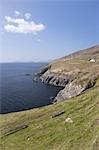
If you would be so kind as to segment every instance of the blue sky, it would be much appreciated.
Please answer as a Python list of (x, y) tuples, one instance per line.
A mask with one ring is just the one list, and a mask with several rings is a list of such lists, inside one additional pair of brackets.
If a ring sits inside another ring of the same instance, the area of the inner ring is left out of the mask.
[(99, 4), (98, 0), (41, 0), (1, 0), (0, 19), (0, 29), (1, 33), (0, 38), (1, 43), (0, 50), (1, 55), (0, 62), (15, 62), (22, 61), (26, 62), (31, 61), (45, 61), (58, 58), (66, 55), (72, 52), (99, 44)]

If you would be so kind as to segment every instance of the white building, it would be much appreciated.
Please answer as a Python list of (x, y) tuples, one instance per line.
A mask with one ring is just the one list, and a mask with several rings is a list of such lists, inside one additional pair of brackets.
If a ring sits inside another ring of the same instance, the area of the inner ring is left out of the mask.
[(93, 58), (88, 61), (92, 62), (96, 62), (97, 61)]

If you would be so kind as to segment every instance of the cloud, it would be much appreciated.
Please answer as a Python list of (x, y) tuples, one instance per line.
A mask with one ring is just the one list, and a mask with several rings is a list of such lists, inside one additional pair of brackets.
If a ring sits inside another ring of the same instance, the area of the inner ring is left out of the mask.
[[(21, 33), (33, 33), (34, 35), (38, 33), (36, 32), (39, 32), (45, 29), (45, 25), (41, 23), (36, 23), (32, 21), (27, 21), (31, 16), (31, 14), (27, 13), (26, 12), (25, 17), (27, 19), (21, 18), (13, 18), (9, 16), (5, 16), (5, 22), (6, 20), (4, 27), (4, 28), (6, 32)], [(18, 12), (17, 13), (18, 15)]]
[(16, 16), (19, 16), (21, 13), (20, 12), (15, 10), (14, 12)]
[(25, 17), (27, 20), (30, 19), (31, 15), (30, 13), (25, 13)]

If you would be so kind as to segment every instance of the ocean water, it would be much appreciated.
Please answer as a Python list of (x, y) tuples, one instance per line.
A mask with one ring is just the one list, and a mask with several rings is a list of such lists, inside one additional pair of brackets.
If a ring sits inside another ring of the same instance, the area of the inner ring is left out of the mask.
[(39, 81), (34, 81), (33, 78), (35, 77), (35, 73), (37, 73), (40, 69), (46, 65), (45, 63), (4, 63), (0, 64), (0, 113), (3, 114), (11, 112), (14, 112), (26, 110), (33, 108), (39, 107), (53, 103), (52, 102), (52, 97), (53, 99), (61, 88), (52, 86), (50, 85), (46, 85), (42, 83), (38, 80)]

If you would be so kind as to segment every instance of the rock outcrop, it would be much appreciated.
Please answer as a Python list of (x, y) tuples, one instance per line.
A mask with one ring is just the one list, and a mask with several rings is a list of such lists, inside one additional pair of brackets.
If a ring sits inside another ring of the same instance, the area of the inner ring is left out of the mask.
[(89, 79), (90, 80), (87, 80), (85, 84), (81, 85), (79, 81), (79, 84), (74, 83), (75, 81), (70, 83), (65, 86), (65, 88), (58, 93), (54, 100), (54, 102), (58, 102), (66, 100), (79, 95), (86, 90), (94, 86), (95, 84), (95, 78), (94, 80), (92, 79), (93, 80)]
[(64, 87), (70, 82), (74, 79), (74, 77), (69, 75), (60, 74), (51, 72), (50, 70), (47, 70), (45, 73), (40, 76), (40, 78), (43, 83), (50, 84), (56, 86), (60, 86)]

